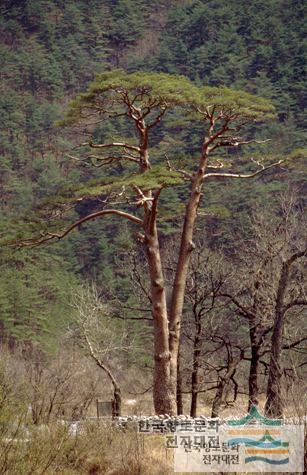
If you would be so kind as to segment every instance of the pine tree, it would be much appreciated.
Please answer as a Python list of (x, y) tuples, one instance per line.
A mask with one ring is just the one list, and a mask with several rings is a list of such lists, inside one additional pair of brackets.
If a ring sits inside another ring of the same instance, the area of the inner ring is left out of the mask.
[[(98, 211), (83, 217), (61, 232), (51, 230), (50, 220), (55, 209), (51, 210), (45, 236), (31, 238), (23, 244), (37, 244), (56, 239), (61, 239), (84, 223), (102, 216), (113, 215), (129, 221), (139, 229), (138, 240), (142, 241), (146, 252), (151, 290), (152, 313), (154, 328), (155, 363), (154, 380), (154, 402), (156, 412), (174, 414), (176, 410), (176, 386), (178, 349), (186, 279), (190, 256), (193, 249), (193, 234), (204, 181), (211, 178), (251, 178), (266, 170), (265, 166), (248, 174), (229, 171), (208, 172), (208, 168), (221, 168), (220, 158), (214, 159), (214, 151), (235, 148), (255, 141), (245, 139), (239, 134), (247, 124), (274, 118), (274, 110), (268, 101), (240, 92), (224, 88), (198, 88), (185, 77), (153, 73), (126, 73), (120, 70), (100, 74), (87, 92), (80, 95), (74, 100), (62, 125), (71, 126), (83, 131), (86, 139), (67, 156), (84, 163), (88, 162), (97, 167), (105, 166), (111, 171), (114, 164), (122, 165), (122, 176), (111, 176), (106, 180), (83, 186), (75, 191), (75, 200), (81, 201), (90, 196), (100, 198), (102, 205)], [(203, 136), (198, 157), (188, 167), (174, 168), (169, 161), (165, 165), (151, 157), (151, 146), (155, 131), (166, 114), (175, 108), (183, 115), (188, 114), (193, 120), (187, 123), (199, 122), (203, 128)], [(172, 291), (171, 306), (167, 309), (163, 267), (160, 254), (159, 233), (159, 202), (165, 188), (175, 186), (185, 182), (190, 184), (180, 239), (180, 247)], [(119, 121), (119, 127), (113, 140), (106, 143), (97, 143), (92, 117), (95, 123), (106, 120)], [(130, 132), (129, 137), (118, 137), (123, 119)], [(62, 198), (62, 212), (68, 203), (74, 200)], [(127, 206), (122, 209), (115, 204), (127, 202)]]

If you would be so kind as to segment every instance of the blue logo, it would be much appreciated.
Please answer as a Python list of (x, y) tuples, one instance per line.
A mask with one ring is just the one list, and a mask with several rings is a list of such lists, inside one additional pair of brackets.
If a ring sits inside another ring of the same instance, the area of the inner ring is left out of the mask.
[(270, 419), (260, 414), (256, 406), (252, 406), (250, 411), (246, 416), (239, 420), (234, 420), (228, 421), (228, 442), (229, 446), (244, 446), (245, 458), (245, 463), (257, 462), (261, 462), (272, 465), (285, 465), (289, 463), (289, 442), (282, 439), (282, 421), (279, 419)]

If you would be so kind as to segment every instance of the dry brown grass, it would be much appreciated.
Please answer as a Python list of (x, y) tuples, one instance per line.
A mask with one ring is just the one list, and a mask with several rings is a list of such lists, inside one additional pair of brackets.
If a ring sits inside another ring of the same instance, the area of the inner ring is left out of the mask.
[(110, 425), (100, 426), (95, 423), (85, 425), (80, 433), (76, 435), (70, 434), (67, 428), (58, 424), (41, 427), (32, 427), (29, 432), (28, 441), (21, 437), (21, 433), (15, 432), (15, 440), (11, 440), (7, 437), (0, 437), (0, 473), (10, 475), (31, 474), (44, 474), (51, 475), (58, 473), (65, 475), (89, 474), (122, 475), (167, 475), (173, 473), (172, 467), (173, 463), (172, 453), (164, 448), (164, 437), (160, 435), (145, 435), (132, 430), (123, 431), (115, 428)]

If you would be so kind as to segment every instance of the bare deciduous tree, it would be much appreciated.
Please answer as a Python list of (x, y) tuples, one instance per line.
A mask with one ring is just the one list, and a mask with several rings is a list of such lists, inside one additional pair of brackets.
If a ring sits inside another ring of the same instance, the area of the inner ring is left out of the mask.
[(128, 335), (128, 332), (124, 322), (116, 320), (112, 315), (110, 308), (100, 300), (97, 288), (93, 285), (90, 287), (82, 287), (79, 291), (73, 298), (73, 304), (76, 310), (76, 328), (74, 334), (79, 336), (79, 341), (86, 352), (95, 362), (100, 369), (108, 376), (113, 388), (113, 415), (118, 417), (121, 413), (121, 406), (122, 396), (121, 385), (116, 376), (115, 377), (114, 363), (124, 353), (132, 349), (131, 339)]
[[(283, 346), (283, 333), (285, 318), (288, 311), (298, 318), (298, 308), (306, 304), (306, 300), (303, 285), (303, 273), (297, 266), (298, 262), (306, 253), (303, 235), (303, 215), (296, 211), (295, 203), (289, 194), (284, 202), (279, 216), (263, 208), (253, 215), (250, 239), (244, 243), (240, 243), (240, 247), (237, 251), (236, 269), (232, 283), (223, 295), (228, 298), (238, 314), (248, 323), (250, 339), (250, 346), (249, 403), (248, 408), (259, 403), (259, 364), (264, 364), (269, 370), (266, 410), (268, 415), (281, 415), (282, 411), (280, 400), (282, 371), (280, 364), (280, 357)], [(270, 363), (264, 361), (264, 356), (270, 353)], [(293, 340), (290, 344), (297, 344)]]

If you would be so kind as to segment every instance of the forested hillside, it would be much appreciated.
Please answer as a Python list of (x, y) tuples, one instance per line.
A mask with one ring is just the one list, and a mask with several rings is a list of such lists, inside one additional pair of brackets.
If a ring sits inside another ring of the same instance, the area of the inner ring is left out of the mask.
[[(12, 217), (27, 214), (29, 207), (38, 200), (54, 195), (67, 183), (80, 183), (94, 173), (68, 161), (63, 153), (69, 146), (70, 137), (53, 123), (62, 117), (64, 106), (76, 92), (85, 90), (87, 83), (99, 72), (121, 67), (131, 71), (142, 69), (184, 74), (199, 84), (232, 86), (272, 99), (278, 114), (278, 121), (266, 128), (262, 135), (271, 138), (274, 153), (286, 153), (303, 145), (304, 71), (303, 1), (258, 1), (248, 5), (243, 1), (184, 1), (180, 2), (162, 1), (151, 2), (122, 0), (116, 1), (3, 1), (1, 7), (1, 204), (2, 209), (1, 228), (5, 238), (14, 232)], [(115, 275), (113, 249), (123, 249), (130, 237), (119, 236), (118, 229), (113, 221), (106, 223), (93, 223), (62, 245), (10, 255), (4, 253), (2, 258), (1, 287), (2, 301), (1, 323), (11, 335), (30, 335), (34, 331), (29, 328), (24, 334), (16, 327), (23, 326), (42, 329), (52, 321), (50, 305), (45, 298), (35, 304), (41, 293), (34, 272), (41, 273), (52, 264), (57, 270), (52, 277), (52, 306), (61, 305), (61, 295), (65, 289), (67, 279), (97, 277), (100, 282), (111, 286)], [(217, 193), (213, 187), (209, 197), (213, 223), (220, 216), (227, 220), (230, 211), (245, 211), (253, 197), (266, 196), (281, 187), (276, 180), (276, 173), (272, 173), (256, 184), (248, 184), (243, 190), (238, 186)], [(175, 151), (181, 155), (193, 153), (197, 130), (194, 137), (181, 137), (179, 123)], [(12, 304), (17, 287), (21, 288), (25, 296), (13, 312)], [(277, 178), (286, 183), (299, 179), (284, 172)], [(31, 315), (36, 305), (41, 309), (41, 315)], [(171, 213), (172, 205), (166, 202), (166, 213)], [(34, 276), (30, 284), (26, 283), (28, 273)], [(77, 208), (75, 213), (82, 215), (86, 210)], [(168, 151), (167, 136), (162, 146)], [(166, 227), (166, 232), (173, 228), (170, 222)], [(35, 270), (30, 267), (34, 259)]]
[[(274, 339), (279, 338), (279, 353), (295, 348), (295, 362), (284, 370), (289, 386), (295, 374), (299, 381), (304, 364), (298, 328), (302, 327), (303, 279), (302, 258), (304, 191), (303, 169), (305, 82), (304, 2), (299, 0), (209, 0), (85, 0), (2, 0), (0, 8), (0, 200), (0, 344), (34, 366), (38, 362), (48, 373), (48, 388), (65, 358), (73, 365), (74, 356), (61, 357), (60, 348), (85, 355), (84, 342), (91, 335), (124, 386), (133, 371), (145, 371), (140, 383), (146, 386), (153, 365), (150, 285), (145, 267), (144, 237), (114, 215), (81, 223), (83, 218), (97, 212), (112, 196), (111, 182), (121, 186), (116, 198), (131, 207), (125, 188), (132, 186), (139, 194), (134, 222), (140, 222), (140, 212), (152, 198), (148, 191), (161, 185), (158, 230), (165, 275), (165, 306), (170, 307), (175, 265), (187, 196), (203, 137), (203, 124), (197, 117), (199, 91), (206, 90), (209, 98), (220, 101), (220, 88), (225, 104), (238, 105), (238, 115), (226, 117), (235, 131), (216, 144), (220, 151), (211, 165), (213, 176), (222, 163), (239, 165), (239, 175), (252, 174), (260, 167), (280, 161), (281, 166), (271, 166), (252, 180), (210, 181), (204, 185), (195, 234), (196, 247), (187, 276), (181, 341), (178, 393), (191, 395), (190, 413), (195, 417), (200, 394), (207, 392), (215, 417), (232, 396), (234, 401), (243, 394), (249, 407), (259, 401), (268, 379), (277, 386), (269, 357)], [(153, 90), (166, 95), (175, 106), (165, 115), (165, 104), (156, 102), (156, 96), (142, 92), (138, 112), (143, 107), (149, 119), (157, 112), (148, 146), (155, 167), (144, 169), (147, 174), (136, 181), (131, 163), (123, 165), (118, 156), (104, 157), (107, 166), (101, 166), (102, 158), (93, 154), (83, 161), (81, 152), (97, 143), (127, 143), (125, 158), (136, 162), (135, 133), (113, 97), (113, 81), (121, 80), (131, 95), (145, 81), (152, 81)], [(91, 108), (95, 113), (99, 94), (111, 93), (111, 111), (106, 120), (94, 122), (94, 127), (78, 123)], [(74, 404), (74, 417), (83, 416), (98, 390), (94, 379), (85, 383), (93, 392)], [(51, 230), (55, 237), (75, 221), (76, 229), (58, 242), (40, 244)], [(218, 101), (211, 114), (211, 127), (227, 113)], [(289, 310), (284, 337), (279, 336), (275, 322)], [(105, 339), (126, 349), (124, 353), (103, 348)], [(196, 104), (194, 112), (182, 114), (192, 96)], [(97, 308), (104, 319), (104, 330), (98, 331)], [(82, 133), (88, 138), (79, 154), (77, 147)], [(91, 296), (83, 294), (86, 285), (95, 286)], [(45, 421), (43, 408), (35, 423)], [(284, 299), (278, 315), (279, 291)], [(51, 407), (48, 417), (61, 414)], [(236, 135), (245, 126), (245, 139)], [(217, 120), (213, 111), (222, 108)], [(119, 389), (112, 380), (115, 397)], [(91, 322), (84, 309), (93, 313)]]

